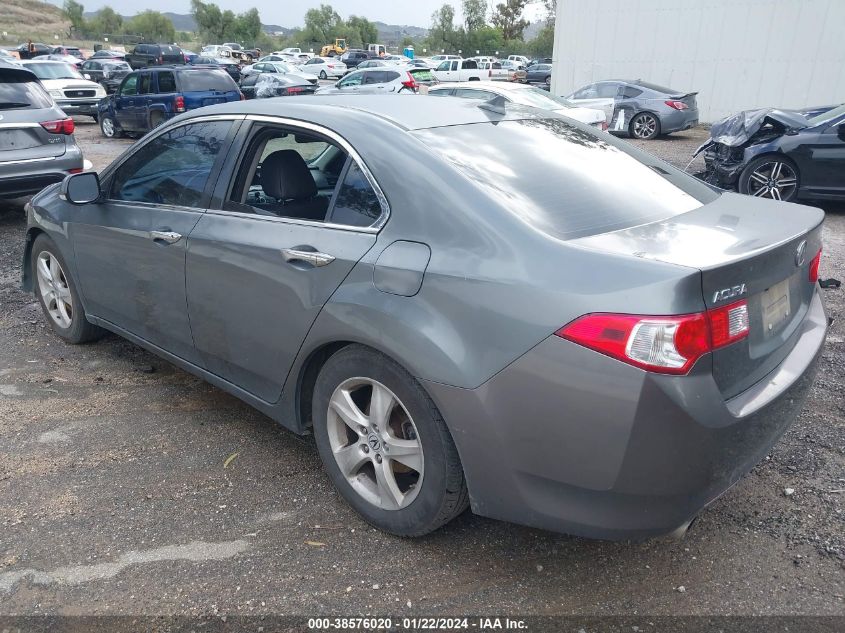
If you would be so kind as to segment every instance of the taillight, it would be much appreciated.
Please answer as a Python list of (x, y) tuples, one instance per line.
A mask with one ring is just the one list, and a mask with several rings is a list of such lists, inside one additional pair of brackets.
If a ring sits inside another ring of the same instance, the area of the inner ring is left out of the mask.
[(184, 96), (180, 95), (176, 97), (175, 102), (176, 111), (179, 112), (185, 112), (185, 105)]
[(244, 101), (246, 98), (244, 93), (240, 92), (239, 93), (239, 100)]
[(302, 88), (298, 87), (289, 87), (287, 90), (288, 94), (298, 94), (302, 92)]
[(596, 313), (583, 316), (557, 331), (556, 335), (645, 370), (659, 373), (685, 375), (699, 358), (709, 352), (737, 341), (748, 335), (748, 315), (745, 301), (700, 313), (676, 316), (650, 316)]
[(814, 283), (818, 282), (819, 276), (819, 272), (820, 264), (822, 253), (822, 249), (820, 249), (814, 258), (811, 260), (809, 268), (809, 282)]
[(674, 109), (679, 110), (684, 110), (688, 109), (688, 105), (682, 101), (674, 100), (668, 100), (663, 102), (668, 106)]
[(50, 133), (55, 134), (71, 135), (74, 131), (74, 122), (72, 118), (69, 117), (65, 119), (41, 122), (41, 126)]
[(163, 55), (160, 55), (159, 60), (158, 58), (159, 65), (163, 65), (164, 63)]
[(402, 86), (413, 90), (418, 90), (418, 85), (413, 75), (409, 72), (406, 72), (408, 79), (402, 82)]
[(326, 64), (328, 68), (332, 68), (333, 70), (334, 66), (333, 64), (332, 64)]
[(70, 174), (74, 174), (81, 173), (84, 171), (83, 168), (74, 168), (67, 170), (67, 173)]

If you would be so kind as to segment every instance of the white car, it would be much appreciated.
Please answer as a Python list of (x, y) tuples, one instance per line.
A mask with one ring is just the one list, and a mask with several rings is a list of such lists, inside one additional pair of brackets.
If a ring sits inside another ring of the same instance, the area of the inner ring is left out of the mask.
[(463, 59), (460, 56), (456, 55), (442, 54), (438, 54), (440, 55), (435, 55), (430, 58), (430, 60), (435, 67), (444, 61), (449, 60), (459, 60)]
[(528, 57), (521, 55), (509, 55), (506, 60), (516, 62), (520, 66), (526, 67), (530, 61)]
[(403, 65), (410, 64), (412, 60), (404, 55), (385, 55), (378, 58), (389, 64), (398, 65)]
[(11, 54), (8, 50), (0, 48), (0, 60), (13, 64), (20, 65), (20, 59)]
[(302, 71), (308, 74), (316, 75), (321, 79), (327, 79), (331, 77), (338, 78), (343, 77), (347, 71), (347, 66), (337, 58), (323, 57), (313, 57), (299, 66)]
[(316, 85), (318, 78), (316, 75), (304, 72), (294, 65), (284, 62), (264, 62), (260, 61), (249, 66), (245, 66), (241, 71), (242, 76), (245, 77), (255, 74), (273, 73), (274, 74), (283, 74), (310, 82)]
[(607, 131), (607, 123), (605, 113), (601, 110), (572, 106), (564, 99), (552, 96), (546, 91), (535, 87), (522, 84), (494, 82), (474, 83), (470, 86), (460, 83), (441, 83), (429, 88), (427, 94), (435, 96), (451, 96), (488, 101), (498, 96), (502, 97), (505, 102), (529, 106), (551, 111), (576, 120), (602, 131)]
[(231, 47), (223, 45), (209, 45), (202, 48), (200, 55), (204, 57), (221, 58), (230, 58), (234, 56)]
[(97, 103), (106, 96), (106, 91), (100, 84), (85, 79), (75, 66), (59, 61), (39, 60), (24, 60), (19, 63), (35, 74), (59, 107), (68, 115), (83, 115), (90, 116), (96, 120), (98, 119)]
[(83, 59), (75, 57), (75, 56), (59, 54), (49, 54), (47, 55), (41, 55), (31, 58), (35, 61), (56, 61), (66, 63), (78, 69), (84, 61)]

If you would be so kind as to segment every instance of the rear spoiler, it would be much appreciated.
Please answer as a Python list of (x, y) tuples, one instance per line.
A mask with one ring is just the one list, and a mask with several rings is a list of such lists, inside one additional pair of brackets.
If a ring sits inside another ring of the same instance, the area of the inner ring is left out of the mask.
[(699, 91), (694, 91), (696, 92), (691, 92), (677, 96), (673, 96), (669, 97), (670, 99), (679, 101), (684, 99), (684, 98), (697, 96), (698, 92)]

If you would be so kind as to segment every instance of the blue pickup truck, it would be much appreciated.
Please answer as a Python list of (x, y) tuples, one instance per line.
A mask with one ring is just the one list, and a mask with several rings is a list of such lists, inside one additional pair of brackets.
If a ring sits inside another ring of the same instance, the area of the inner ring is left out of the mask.
[(122, 81), (116, 92), (98, 102), (98, 119), (103, 135), (110, 138), (119, 137), (125, 134), (140, 135), (156, 127), (165, 121), (185, 111), (219, 103), (241, 100), (243, 96), (234, 80), (223, 70), (208, 68), (193, 68), (189, 66), (157, 66), (131, 72)]

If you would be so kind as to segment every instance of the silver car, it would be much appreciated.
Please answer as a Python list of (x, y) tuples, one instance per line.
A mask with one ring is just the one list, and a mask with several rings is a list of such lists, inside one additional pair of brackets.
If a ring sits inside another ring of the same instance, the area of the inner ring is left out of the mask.
[(78, 174), (36, 196), (28, 206), (23, 288), (35, 292), (54, 333), (69, 344), (90, 341), (109, 329), (231, 393), (297, 433), (313, 433), (325, 470), (339, 492), (369, 523), (395, 534), (414, 537), (434, 530), (465, 510), (524, 524), (599, 538), (644, 538), (682, 528), (764, 457), (802, 409), (829, 326), (817, 282), (824, 214), (818, 209), (721, 192), (621, 140), (547, 111), (509, 104), (495, 108), (471, 100), (393, 95), (257, 100), (216, 105), (184, 113), (151, 131), (100, 174)]
[(316, 94), (320, 95), (333, 94), (366, 94), (415, 93), (420, 86), (413, 75), (418, 74), (432, 75), (428, 69), (410, 69), (400, 68), (394, 65), (371, 68), (353, 71), (332, 85), (318, 88)]
[(689, 92), (674, 90), (640, 80), (630, 81), (613, 80), (598, 82), (584, 87), (565, 97), (576, 106), (605, 109), (610, 132), (629, 134), (632, 137), (644, 140), (650, 140), (669, 133), (690, 129), (698, 125), (699, 117), (696, 98), (697, 92)]
[(32, 72), (18, 65), (13, 65), (0, 61), (0, 198), (11, 198), (33, 194), (51, 184), (59, 182), (69, 174), (83, 171), (83, 156), (73, 137), (74, 123), (56, 104)]

